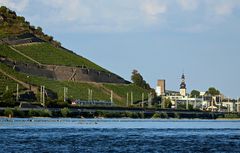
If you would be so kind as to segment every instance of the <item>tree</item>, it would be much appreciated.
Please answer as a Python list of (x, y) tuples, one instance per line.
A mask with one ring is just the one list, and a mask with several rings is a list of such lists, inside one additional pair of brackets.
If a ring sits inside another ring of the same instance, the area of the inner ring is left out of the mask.
[(37, 29), (33, 32), (38, 35), (42, 35), (43, 34), (42, 29), (41, 27), (37, 27)]
[(191, 95), (192, 99), (194, 97), (199, 97), (200, 96), (200, 92), (197, 90), (193, 90), (191, 91)]
[(149, 89), (147, 90), (151, 89), (150, 85), (144, 80), (142, 76), (137, 70), (133, 70), (131, 78), (132, 82), (133, 80), (133, 84), (134, 84), (145, 89)]
[(131, 79), (135, 85), (140, 86), (142, 86), (143, 82), (143, 78), (140, 73), (139, 74), (137, 70), (133, 70), (132, 74)]
[(3, 6), (0, 7), (0, 12), (3, 13), (5, 13), (7, 11), (7, 7)]
[(220, 95), (220, 91), (213, 87), (210, 87), (206, 93), (207, 94), (211, 95), (212, 96)]
[(168, 98), (164, 100), (164, 108), (171, 108), (172, 107), (172, 103), (170, 99)]

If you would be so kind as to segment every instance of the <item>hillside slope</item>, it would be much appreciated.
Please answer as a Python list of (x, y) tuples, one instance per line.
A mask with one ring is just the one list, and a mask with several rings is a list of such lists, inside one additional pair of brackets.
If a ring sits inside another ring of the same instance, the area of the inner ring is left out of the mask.
[(27, 91), (35, 89), (34, 92), (38, 97), (40, 89), (40, 86), (44, 85), (49, 90), (57, 94), (58, 100), (63, 101), (63, 88), (67, 86), (68, 90), (67, 97), (72, 100), (77, 99), (84, 100), (88, 100), (88, 90), (93, 90), (93, 100), (106, 101), (110, 101), (111, 90), (113, 93), (113, 99), (116, 105), (126, 106), (126, 102), (130, 101), (130, 97), (127, 101), (127, 93), (128, 94), (132, 93), (132, 100), (136, 102), (142, 100), (142, 94), (144, 93), (146, 99), (150, 91), (141, 88), (129, 83), (119, 76), (114, 74), (89, 60), (70, 51), (62, 47), (60, 43), (52, 39), (54, 38), (43, 33), (40, 27), (36, 28), (26, 21), (24, 17), (17, 16), (15, 12), (10, 10), (5, 7), (0, 7), (0, 71), (4, 73), (0, 73), (0, 97), (8, 90), (14, 94), (16, 91), (16, 85), (19, 84), (20, 91)]

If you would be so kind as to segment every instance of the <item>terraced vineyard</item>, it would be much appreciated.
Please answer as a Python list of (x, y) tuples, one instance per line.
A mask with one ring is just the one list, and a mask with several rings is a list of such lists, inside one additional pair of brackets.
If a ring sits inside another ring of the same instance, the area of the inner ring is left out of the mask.
[(101, 71), (106, 71), (106, 70), (90, 61), (83, 57), (77, 55), (71, 52), (64, 49), (58, 48), (55, 47), (48, 43), (42, 43), (40, 44), (23, 45), (17, 46), (15, 48), (20, 51), (26, 55), (43, 64), (57, 65), (74, 66), (86, 66), (87, 68), (94, 69)]
[[(16, 92), (17, 82), (14, 81), (0, 73), (0, 83), (1, 81), (0, 86), (0, 93), (2, 93), (6, 92), (7, 87), (10, 92)], [(24, 89), (24, 87), (20, 85), (19, 84), (19, 89), (20, 91)]]
[(112, 90), (115, 94), (114, 98), (114, 102), (118, 105), (125, 106), (126, 104), (126, 96), (127, 92), (133, 92), (134, 100), (134, 101), (138, 101), (142, 99), (142, 93), (145, 93), (145, 96), (148, 92), (148, 91), (133, 85), (118, 85), (110, 84), (88, 83), (72, 82), (64, 81), (58, 81), (52, 80), (42, 77), (30, 76), (29, 78), (26, 74), (22, 73), (19, 73), (11, 69), (5, 65), (1, 63), (0, 64), (0, 68), (6, 72), (10, 75), (24, 82), (26, 82), (35, 86), (38, 86), (45, 85), (46, 88), (51, 90), (58, 94), (59, 99), (63, 99), (63, 88), (66, 87), (68, 88), (68, 97), (74, 99), (88, 100), (88, 89), (94, 90), (93, 91), (93, 100), (104, 100), (109, 101), (110, 99), (110, 91)]
[(123, 84), (119, 85), (113, 84), (104, 84), (105, 87), (111, 90), (118, 95), (122, 97), (123, 97), (124, 101), (127, 101), (127, 92), (129, 95), (129, 103), (130, 101), (130, 96), (132, 92), (133, 96), (133, 101), (138, 101), (142, 100), (142, 95), (144, 92), (144, 99), (147, 99), (147, 97), (150, 91), (146, 90), (142, 88), (140, 88), (132, 84), (128, 85)]
[(27, 63), (32, 63), (32, 61), (31, 61), (25, 57), (19, 54), (10, 48), (9, 46), (3, 44), (1, 45), (0, 46), (0, 56), (10, 58), (12, 60), (19, 61)]

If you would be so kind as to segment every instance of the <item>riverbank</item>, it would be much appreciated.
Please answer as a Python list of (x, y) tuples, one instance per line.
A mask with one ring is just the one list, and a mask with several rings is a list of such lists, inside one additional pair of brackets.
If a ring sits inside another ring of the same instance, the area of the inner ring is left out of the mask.
[(40, 117), (61, 118), (61, 117), (68, 118), (121, 118), (144, 119), (173, 119), (171, 118), (178, 119), (240, 119), (240, 113), (235, 113), (213, 112), (193, 111), (169, 110), (147, 110), (149, 109), (143, 110), (138, 110), (136, 109), (132, 110), (124, 109), (112, 110), (108, 108), (107, 109), (101, 108), (81, 108), (76, 109), (64, 108), (56, 108), (34, 109), (29, 109), (23, 108), (25, 109), (17, 108), (1, 108), (0, 111), (0, 116), (3, 116), (11, 118), (12, 117), (25, 118)]

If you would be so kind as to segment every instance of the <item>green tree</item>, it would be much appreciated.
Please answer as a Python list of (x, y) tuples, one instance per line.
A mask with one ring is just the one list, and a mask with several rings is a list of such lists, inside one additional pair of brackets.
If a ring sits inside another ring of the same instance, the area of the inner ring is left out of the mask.
[(38, 35), (42, 35), (43, 34), (42, 29), (41, 27), (37, 27), (37, 29), (33, 32)]
[(132, 74), (131, 79), (135, 85), (136, 85), (145, 89), (146, 89), (150, 90), (151, 88), (149, 84), (144, 80), (142, 76), (137, 70), (133, 70)]
[(0, 7), (0, 12), (3, 13), (5, 13), (7, 11), (7, 7), (3, 6)]
[(211, 95), (212, 96), (220, 95), (220, 91), (213, 87), (210, 87), (206, 93), (207, 94)]
[(172, 103), (170, 99), (168, 98), (164, 100), (164, 108), (171, 108), (172, 107)]
[(194, 97), (199, 97), (200, 96), (200, 92), (197, 90), (193, 90), (191, 91), (191, 95), (192, 99)]

